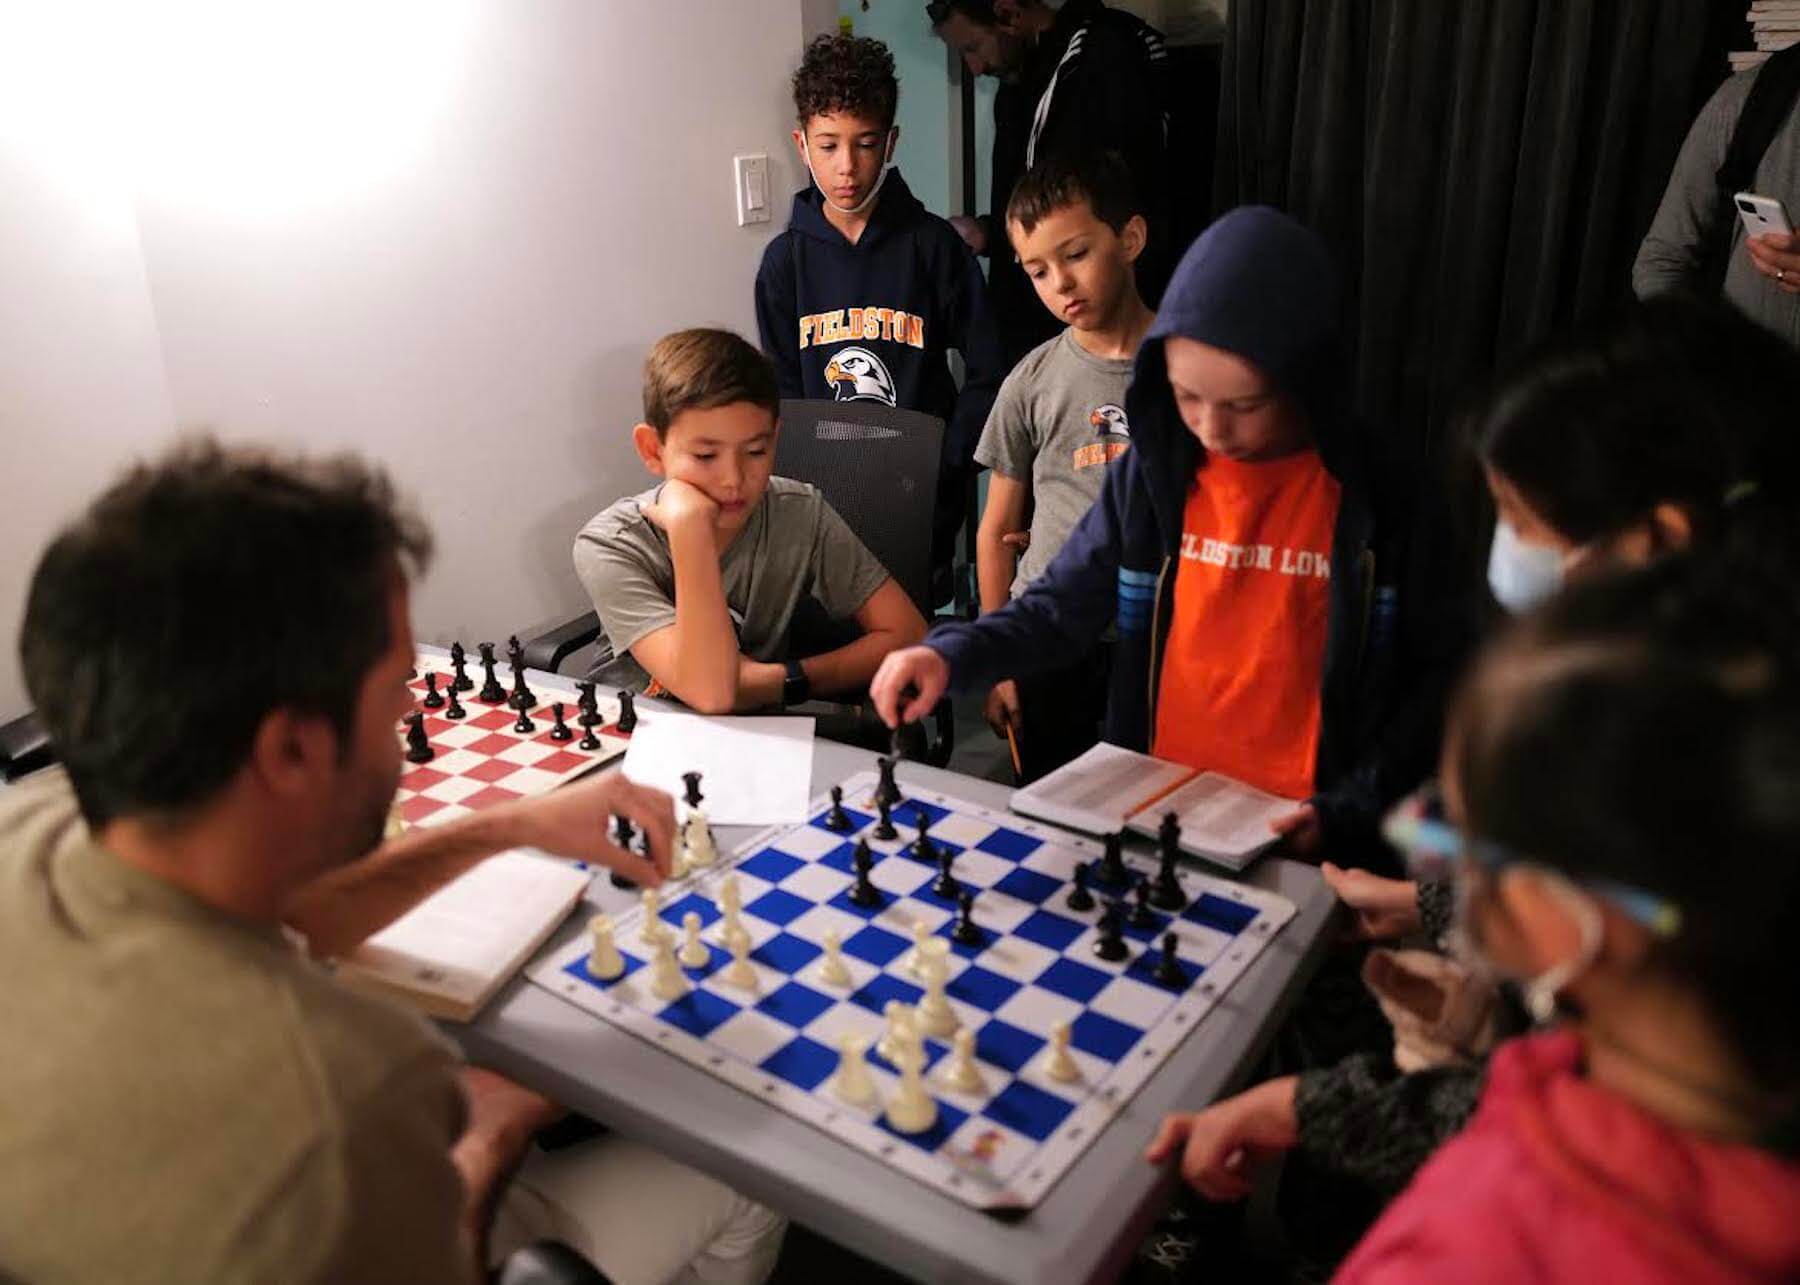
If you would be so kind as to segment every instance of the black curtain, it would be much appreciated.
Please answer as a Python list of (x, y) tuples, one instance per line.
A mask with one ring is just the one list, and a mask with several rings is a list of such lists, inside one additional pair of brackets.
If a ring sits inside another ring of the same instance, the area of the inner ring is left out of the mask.
[(1214, 206), (1269, 202), (1301, 218), (1327, 238), (1345, 276), (1358, 409), (1390, 448), (1423, 463), (1458, 400), (1510, 352), (1628, 298), (1630, 267), (1694, 113), (1727, 72), (1724, 51), (1743, 28), (1743, 0), (1233, 0), (1223, 55)]

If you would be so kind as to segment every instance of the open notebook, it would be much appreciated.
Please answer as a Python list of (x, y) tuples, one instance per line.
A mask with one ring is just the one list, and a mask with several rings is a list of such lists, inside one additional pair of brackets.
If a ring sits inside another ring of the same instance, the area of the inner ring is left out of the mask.
[(535, 952), (581, 899), (591, 878), (589, 872), (565, 863), (519, 851), (507, 851), (481, 862), (370, 939), (338, 964), (338, 979), (355, 989), (400, 1000), (434, 1017), (468, 1022)]
[(1195, 856), (1233, 870), (1241, 870), (1275, 840), (1269, 823), (1294, 811), (1300, 802), (1274, 795), (1216, 772), (1205, 772), (1102, 742), (1061, 768), (1011, 795), (1012, 810), (1091, 834), (1109, 834), (1128, 829), (1155, 838), (1165, 815), (1173, 812), (1181, 824), (1181, 849)]

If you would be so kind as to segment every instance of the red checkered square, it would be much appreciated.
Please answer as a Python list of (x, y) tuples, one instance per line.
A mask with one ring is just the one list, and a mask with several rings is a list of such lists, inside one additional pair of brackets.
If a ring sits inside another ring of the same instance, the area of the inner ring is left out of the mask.
[(475, 810), (518, 799), (523, 796), (516, 792), (493, 785), (488, 786), (460, 801), (464, 807)]

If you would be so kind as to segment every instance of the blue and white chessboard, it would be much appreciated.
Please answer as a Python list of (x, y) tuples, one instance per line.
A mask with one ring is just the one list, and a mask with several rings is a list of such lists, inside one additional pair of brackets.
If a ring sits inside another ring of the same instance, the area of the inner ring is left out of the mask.
[[(530, 968), (531, 981), (943, 1192), (977, 1207), (1023, 1209), (1037, 1203), (1294, 914), (1294, 905), (1279, 896), (1186, 869), (1179, 874), (1190, 905), (1175, 915), (1157, 911), (1155, 928), (1124, 928), (1131, 955), (1115, 964), (1093, 954), (1098, 910), (1078, 914), (1065, 905), (1075, 866), (1099, 859), (1099, 844), (903, 781), (905, 801), (892, 811), (900, 839), (870, 842), (877, 859), (870, 878), (887, 896), (885, 906), (867, 910), (848, 901), (855, 841), (874, 827), (873, 772), (846, 781), (844, 799), (855, 827), (847, 834), (827, 829), (825, 800), (815, 802), (810, 822), (770, 829), (705, 871), (665, 891), (662, 917), (677, 935), (686, 912), (700, 913), (712, 958), (703, 968), (685, 970), (693, 989), (671, 1004), (650, 994), (640, 906), (617, 918), (615, 936), (628, 970), (611, 984), (588, 975), (586, 934)], [(881, 1108), (898, 1083), (898, 1070), (874, 1053), (888, 1000), (916, 1003), (923, 990), (902, 966), (916, 918), (948, 937), (956, 908), (930, 892), (936, 869), (910, 855), (919, 807), (932, 816), (931, 842), (956, 850), (955, 878), (978, 889), (973, 916), (987, 938), (980, 947), (952, 943), (947, 994), (960, 1022), (973, 1028), (985, 1090), (975, 1096), (947, 1090), (933, 1075), (948, 1043), (926, 1039), (927, 1084), (938, 1104), (938, 1122), (926, 1133), (905, 1135), (886, 1125)], [(724, 985), (717, 976), (731, 957), (716, 940), (718, 884), (736, 871), (759, 984), (755, 993)], [(865, 1036), (880, 1101), (867, 1109), (842, 1102), (830, 1089), (841, 1033)], [(1049, 1029), (1068, 1020), (1080, 1081), (1062, 1084), (1040, 1067)], [(834, 988), (816, 979), (824, 936), (837, 930), (853, 984)], [(1177, 989), (1155, 982), (1161, 937), (1174, 929), (1189, 981)], [(1151, 874), (1153, 862), (1126, 861)]]

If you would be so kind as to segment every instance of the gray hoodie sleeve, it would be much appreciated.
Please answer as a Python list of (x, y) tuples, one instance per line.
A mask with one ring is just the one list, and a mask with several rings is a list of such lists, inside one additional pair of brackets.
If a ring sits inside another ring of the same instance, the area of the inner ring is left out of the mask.
[(1636, 257), (1632, 279), (1634, 292), (1642, 299), (1677, 288), (1709, 289), (1714, 285), (1699, 278), (1712, 250), (1733, 239), (1734, 211), (1720, 197), (1715, 179), (1756, 73), (1752, 71), (1731, 76), (1714, 94), (1696, 118), (1679, 153), (1661, 203)]

